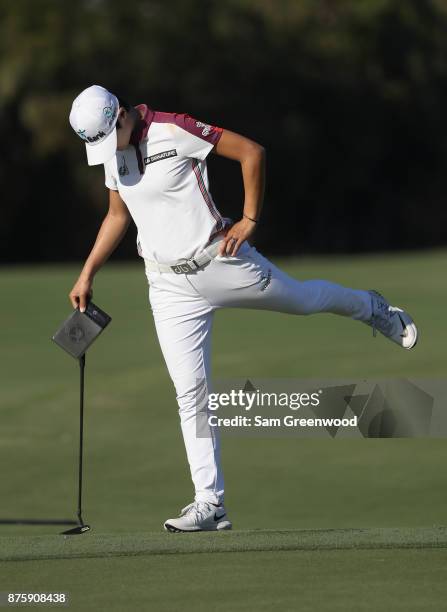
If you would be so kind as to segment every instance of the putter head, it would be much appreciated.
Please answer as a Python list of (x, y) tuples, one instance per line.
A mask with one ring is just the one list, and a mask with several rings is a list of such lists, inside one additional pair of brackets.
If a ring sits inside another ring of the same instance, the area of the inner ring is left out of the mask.
[(71, 529), (61, 532), (62, 535), (79, 535), (91, 530), (89, 529), (91, 529), (89, 525), (82, 524), (75, 527)]
[(81, 313), (78, 308), (74, 310), (70, 316), (62, 324), (51, 339), (74, 358), (79, 359), (85, 353), (87, 349), (111, 321), (111, 317), (90, 301), (85, 311)]

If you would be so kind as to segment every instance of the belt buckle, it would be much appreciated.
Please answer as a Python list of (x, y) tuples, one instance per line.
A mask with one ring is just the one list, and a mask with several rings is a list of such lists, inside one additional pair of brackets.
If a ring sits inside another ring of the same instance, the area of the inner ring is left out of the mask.
[(185, 262), (185, 263), (170, 266), (173, 272), (177, 274), (184, 274), (189, 273), (194, 271), (194, 269), (189, 263)]

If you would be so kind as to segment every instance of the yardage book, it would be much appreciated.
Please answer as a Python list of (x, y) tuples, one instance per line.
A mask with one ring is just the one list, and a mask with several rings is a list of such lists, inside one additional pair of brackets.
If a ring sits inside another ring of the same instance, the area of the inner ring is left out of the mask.
[(87, 349), (102, 332), (111, 321), (111, 317), (90, 301), (85, 311), (83, 314), (78, 308), (66, 319), (52, 337), (52, 340), (73, 357), (79, 359), (85, 353)]

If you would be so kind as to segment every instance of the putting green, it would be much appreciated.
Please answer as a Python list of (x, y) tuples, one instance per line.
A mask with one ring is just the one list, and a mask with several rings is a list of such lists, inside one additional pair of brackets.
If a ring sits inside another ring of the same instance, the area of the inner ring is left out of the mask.
[[(288, 610), (442, 610), (447, 595), (445, 518), (447, 504), (446, 439), (364, 440), (258, 438), (225, 438), (222, 446), (227, 488), (226, 505), (236, 531), (220, 534), (173, 535), (161, 532), (162, 523), (190, 501), (192, 494), (179, 428), (174, 392), (159, 350), (147, 301), (147, 288), (141, 264), (107, 265), (95, 282), (95, 301), (113, 316), (112, 324), (87, 354), (84, 519), (94, 527), (90, 533), (63, 540), (57, 526), (0, 525), (0, 589), (67, 589), (72, 595), (72, 610)], [(367, 377), (447, 377), (447, 329), (442, 320), (447, 291), (444, 281), (447, 253), (439, 251), (425, 253), (288, 260), (279, 264), (297, 278), (325, 278), (356, 287), (375, 288), (412, 313), (422, 332), (417, 349), (405, 352), (380, 337), (373, 339), (369, 328), (336, 316), (297, 317), (254, 311), (228, 311), (216, 313), (213, 348), (213, 372), (216, 377), (340, 378)], [(80, 266), (3, 267), (0, 271), (4, 325), (0, 354), (2, 365), (0, 446), (2, 518), (73, 518), (76, 503), (78, 402), (76, 363), (51, 343), (50, 336), (71, 309), (66, 298)]]
[(121, 535), (105, 534), (95, 535), (91, 532), (80, 536), (44, 536), (4, 537), (0, 538), (0, 561), (11, 561), (126, 556), (217, 552), (221, 553), (265, 551), (281, 551), (366, 549), (447, 548), (447, 527), (435, 528), (385, 529), (281, 530), (271, 530), (186, 534), (145, 533), (125, 534)]
[(444, 609), (447, 593), (446, 551), (438, 549), (376, 550), (317, 550), (153, 555), (145, 556), (60, 559), (6, 563), (1, 566), (1, 587), (4, 592), (65, 592), (69, 594), (69, 609), (78, 612), (102, 610), (117, 612), (137, 611), (172, 612), (187, 610), (202, 612), (247, 612), (279, 610), (283, 612), (377, 612), (381, 611), (406, 612), (438, 612)]

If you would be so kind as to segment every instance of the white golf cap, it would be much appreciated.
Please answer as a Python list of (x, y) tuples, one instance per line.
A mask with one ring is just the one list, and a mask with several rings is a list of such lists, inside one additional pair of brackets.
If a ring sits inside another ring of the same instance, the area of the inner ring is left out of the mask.
[(93, 85), (80, 93), (73, 102), (69, 118), (70, 124), (74, 130), (86, 144), (87, 159), (90, 166), (104, 163), (112, 159), (116, 152), (117, 146), (116, 124), (118, 115), (119, 105), (117, 97), (104, 88), (98, 85)]

